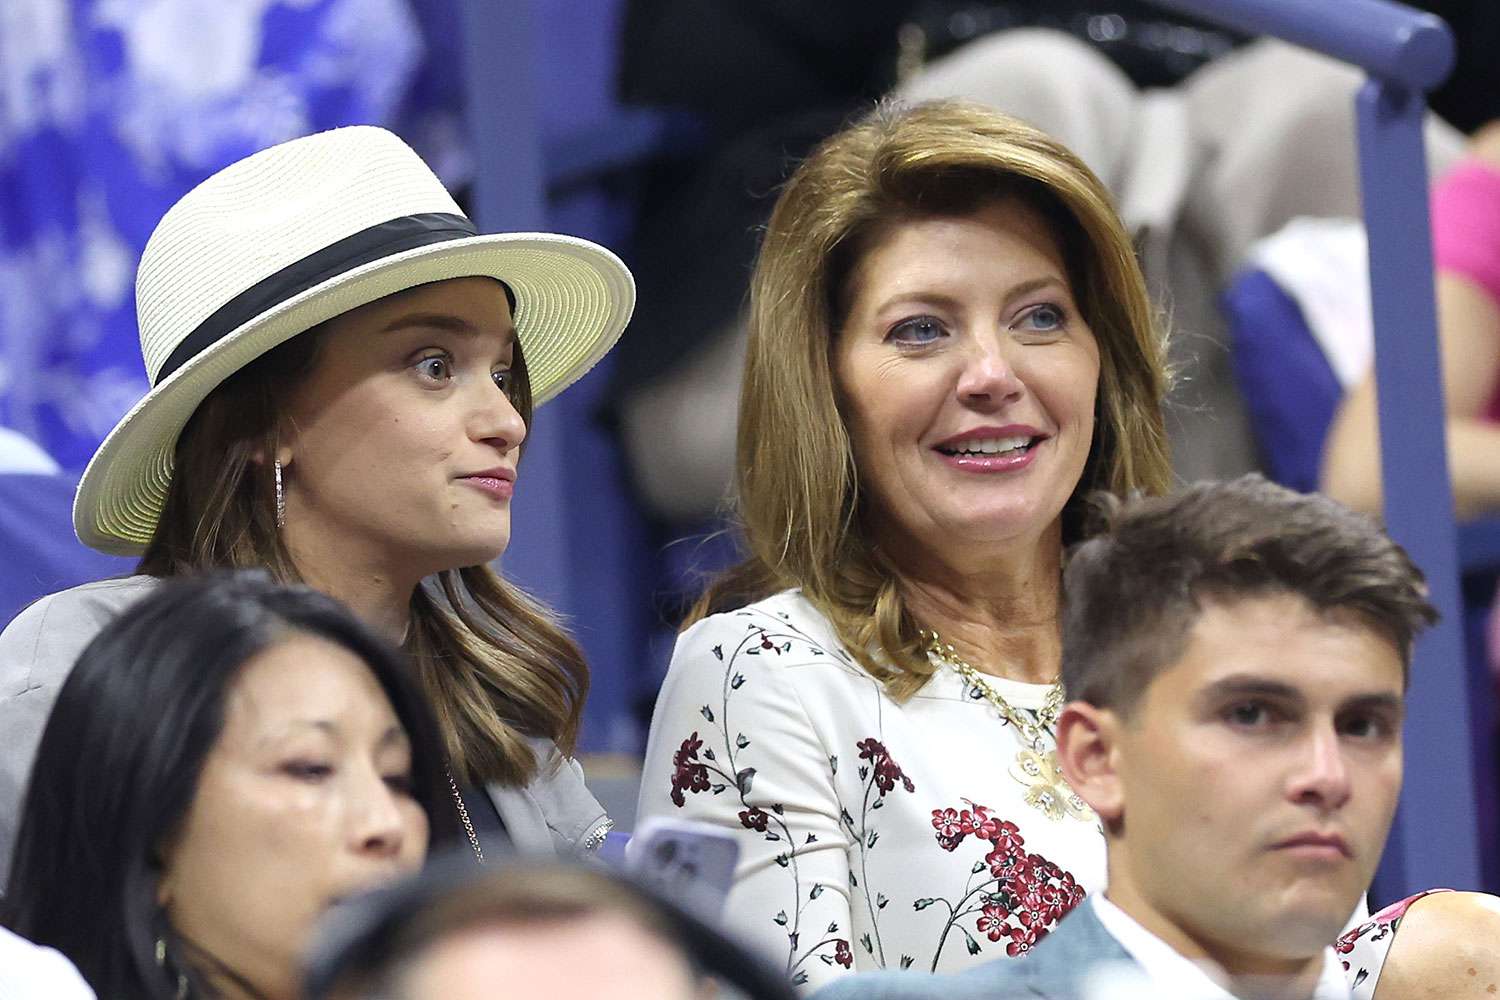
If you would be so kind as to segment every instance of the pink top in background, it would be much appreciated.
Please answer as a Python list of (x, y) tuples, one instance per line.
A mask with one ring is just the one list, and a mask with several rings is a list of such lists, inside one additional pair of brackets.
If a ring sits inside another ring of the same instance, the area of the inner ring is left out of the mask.
[[(1480, 286), (1500, 306), (1500, 169), (1470, 158), (1445, 175), (1433, 193), (1432, 219), (1435, 265), (1438, 270), (1460, 275)], [(1485, 412), (1486, 419), (1500, 422), (1500, 386), (1496, 386)]]

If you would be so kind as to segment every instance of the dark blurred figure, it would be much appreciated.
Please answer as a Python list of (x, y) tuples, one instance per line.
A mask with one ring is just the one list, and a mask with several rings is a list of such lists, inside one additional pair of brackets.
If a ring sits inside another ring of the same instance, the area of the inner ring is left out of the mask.
[(626, 878), (608, 870), (551, 862), (506, 864), (478, 871), (461, 858), (448, 858), (423, 875), (355, 901), (330, 917), (308, 963), (304, 1000), (480, 1000), (498, 995), (576, 1000), (607, 995), (622, 1000), (711, 1000), (723, 984), (748, 1000), (792, 1000), (791, 987), (780, 974), (712, 928)]

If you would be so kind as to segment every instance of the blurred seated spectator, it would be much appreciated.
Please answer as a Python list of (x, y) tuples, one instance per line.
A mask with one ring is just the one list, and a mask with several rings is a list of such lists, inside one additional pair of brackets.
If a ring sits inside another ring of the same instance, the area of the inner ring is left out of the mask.
[(621, 875), (591, 867), (515, 862), (477, 872), (458, 857), (436, 865), (422, 876), (369, 895), (331, 915), (308, 963), (305, 1000), (482, 1000), (499, 995), (496, 984), (504, 984), (503, 995), (558, 1000), (587, 1000), (606, 995), (616, 1000), (710, 1000), (722, 986), (749, 1000), (791, 1000), (792, 993), (783, 976), (715, 929)]
[[(1456, 509), (1463, 517), (1500, 510), (1500, 123), (1493, 123), (1474, 135), (1469, 158), (1442, 178), (1432, 200), (1432, 223), (1449, 460)], [(1322, 473), (1324, 490), (1359, 510), (1378, 511), (1381, 506), (1381, 467), (1373, 370), (1367, 369), (1341, 403), (1325, 444)]]
[(298, 995), (298, 963), (316, 919), (337, 901), (421, 865), (430, 836), (452, 835), (443, 760), (434, 722), (399, 656), (333, 599), (306, 588), (282, 588), (260, 572), (169, 580), (107, 625), (85, 649), (63, 687), (44, 731), (23, 806), (8, 892), (0, 902), (0, 924), (71, 959), (101, 998), (255, 997), (291, 1000)]

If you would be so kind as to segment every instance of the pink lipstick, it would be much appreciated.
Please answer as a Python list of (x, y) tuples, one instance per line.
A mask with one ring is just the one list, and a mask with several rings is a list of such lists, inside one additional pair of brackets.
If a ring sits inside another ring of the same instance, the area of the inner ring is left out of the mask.
[(1028, 425), (1007, 425), (1003, 426), (975, 428), (947, 438), (935, 445), (934, 449), (949, 466), (963, 471), (981, 473), (1000, 473), (1017, 471), (1028, 466), (1035, 458), (1037, 445), (1048, 438), (1037, 429)]

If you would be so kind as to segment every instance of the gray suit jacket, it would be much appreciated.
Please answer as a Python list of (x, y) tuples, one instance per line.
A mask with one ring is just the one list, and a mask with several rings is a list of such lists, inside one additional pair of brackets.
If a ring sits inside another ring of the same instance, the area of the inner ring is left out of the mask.
[(1091, 905), (1084, 903), (1063, 919), (1032, 953), (1023, 958), (996, 960), (958, 974), (930, 975), (912, 971), (883, 971), (847, 976), (817, 991), (811, 1000), (1013, 1000), (1079, 1000), (1090, 975), (1104, 966), (1119, 965), (1139, 966), (1097, 918)]

